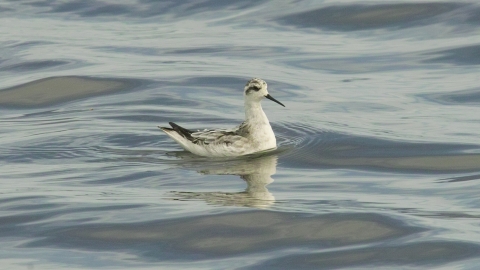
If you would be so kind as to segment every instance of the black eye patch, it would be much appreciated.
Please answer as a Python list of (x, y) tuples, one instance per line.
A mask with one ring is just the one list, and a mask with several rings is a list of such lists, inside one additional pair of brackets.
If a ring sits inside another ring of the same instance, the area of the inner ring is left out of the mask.
[(260, 87), (256, 86), (251, 86), (251, 88), (250, 86), (248, 90), (260, 91), (258, 90), (260, 90)]

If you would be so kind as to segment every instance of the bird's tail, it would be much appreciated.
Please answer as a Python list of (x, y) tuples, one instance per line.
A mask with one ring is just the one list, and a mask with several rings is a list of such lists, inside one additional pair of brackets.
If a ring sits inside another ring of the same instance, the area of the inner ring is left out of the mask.
[(172, 122), (168, 122), (172, 127), (173, 128), (163, 127), (158, 127), (163, 131), (170, 137), (178, 143), (185, 149), (187, 149), (187, 145), (190, 143), (192, 138), (191, 133), (194, 133), (193, 132), (189, 130), (179, 126)]

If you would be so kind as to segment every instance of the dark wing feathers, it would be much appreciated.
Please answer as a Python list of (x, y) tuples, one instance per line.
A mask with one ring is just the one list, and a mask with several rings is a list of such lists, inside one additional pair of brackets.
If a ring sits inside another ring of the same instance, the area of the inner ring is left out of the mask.
[(184, 137), (191, 141), (193, 140), (193, 137), (190, 135), (194, 132), (193, 131), (186, 129), (172, 122), (169, 122), (169, 123), (175, 131)]
[(168, 128), (162, 128), (168, 130), (173, 130), (195, 144), (203, 145), (207, 145), (212, 143), (225, 144), (228, 146), (232, 144), (236, 140), (240, 139), (248, 135), (248, 130), (247, 126), (245, 122), (236, 128), (230, 129), (205, 130), (203, 131), (192, 131), (184, 128), (172, 122), (168, 122), (172, 127), (172, 129)]

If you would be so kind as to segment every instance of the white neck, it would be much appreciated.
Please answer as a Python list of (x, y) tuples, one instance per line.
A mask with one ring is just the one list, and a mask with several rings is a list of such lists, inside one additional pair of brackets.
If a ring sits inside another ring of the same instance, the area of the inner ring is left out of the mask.
[(245, 120), (251, 124), (269, 124), (268, 118), (266, 116), (263, 110), (260, 102), (250, 101), (251, 102), (245, 101)]
[(245, 121), (249, 129), (248, 133), (254, 145), (257, 145), (258, 150), (264, 150), (274, 148), (276, 147), (276, 139), (273, 131), (267, 117), (262, 109), (261, 105), (259, 101), (253, 101), (247, 102), (246, 100), (245, 105)]

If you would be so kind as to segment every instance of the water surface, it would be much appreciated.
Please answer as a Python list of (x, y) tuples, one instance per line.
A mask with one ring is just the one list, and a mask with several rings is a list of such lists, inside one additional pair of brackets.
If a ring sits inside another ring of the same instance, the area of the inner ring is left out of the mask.
[[(474, 2), (416, 1), (366, 3), (362, 1), (123, 1), (86, 1), (13, 1), (0, 3), (0, 264), (7, 269), (177, 268), (186, 269), (269, 269), (440, 268), (477, 269), (480, 262), (479, 191), (480, 187), (480, 93), (478, 79), (480, 59), (479, 5)], [(277, 136), (278, 149), (269, 153), (227, 160), (202, 158), (185, 152), (157, 128), (172, 121), (191, 129), (232, 127), (244, 120), (242, 88), (251, 77), (266, 79), (271, 94), (286, 105), (286, 109), (266, 99), (262, 104)]]

